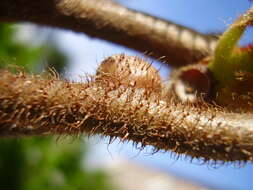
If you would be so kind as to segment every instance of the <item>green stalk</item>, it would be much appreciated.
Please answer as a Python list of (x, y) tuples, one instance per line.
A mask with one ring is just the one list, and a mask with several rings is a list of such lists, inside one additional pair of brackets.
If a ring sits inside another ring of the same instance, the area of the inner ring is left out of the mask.
[(230, 84), (233, 80), (234, 76), (235, 66), (236, 65), (234, 61), (231, 61), (232, 54), (234, 50), (236, 45), (243, 33), (246, 27), (247, 26), (241, 26), (237, 24), (233, 24), (221, 37), (217, 45), (215, 52), (214, 57), (210, 64), (208, 66), (211, 71), (212, 71), (214, 78), (220, 83), (218, 84), (222, 86)]
[(245, 71), (253, 73), (253, 47), (249, 47), (251, 48), (244, 50), (240, 50), (240, 52), (238, 53), (233, 54), (230, 59), (231, 60), (230, 62), (234, 65), (236, 70)]
[(218, 86), (222, 87), (226, 86), (231, 85), (235, 79), (234, 73), (239, 70), (253, 71), (252, 66), (248, 66), (248, 62), (253, 62), (253, 58), (248, 54), (243, 52), (235, 53), (234, 51), (237, 46), (237, 44), (246, 29), (247, 26), (252, 23), (253, 19), (253, 6), (247, 13), (238, 18), (228, 29), (220, 38), (215, 51), (213, 59), (208, 66), (212, 73), (214, 77), (218, 82)]

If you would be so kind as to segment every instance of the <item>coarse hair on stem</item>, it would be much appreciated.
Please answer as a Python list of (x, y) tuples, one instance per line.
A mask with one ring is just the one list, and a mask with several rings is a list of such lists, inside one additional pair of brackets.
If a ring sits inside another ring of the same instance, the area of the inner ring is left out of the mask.
[[(158, 150), (171, 150), (179, 154), (184, 154), (189, 155), (193, 158), (201, 158), (205, 160), (228, 161), (253, 161), (253, 132), (252, 115), (226, 112), (226, 110), (209, 104), (203, 101), (196, 103), (177, 103), (173, 100), (173, 96), (165, 98), (161, 95), (161, 91), (153, 90), (151, 87), (147, 88), (135, 85), (136, 83), (128, 83), (120, 78), (115, 78), (113, 74), (98, 74), (92, 77), (86, 82), (73, 82), (66, 80), (62, 80), (57, 77), (45, 75), (29, 75), (22, 72), (14, 74), (6, 70), (2, 70), (0, 80), (0, 135), (3, 137), (17, 137), (35, 135), (73, 135), (80, 134), (109, 136), (111, 138), (119, 138), (123, 141), (131, 141), (139, 143), (143, 146), (151, 145)], [(140, 61), (140, 59), (135, 59), (129, 58), (130, 61)], [(129, 72), (129, 76), (133, 73)]]

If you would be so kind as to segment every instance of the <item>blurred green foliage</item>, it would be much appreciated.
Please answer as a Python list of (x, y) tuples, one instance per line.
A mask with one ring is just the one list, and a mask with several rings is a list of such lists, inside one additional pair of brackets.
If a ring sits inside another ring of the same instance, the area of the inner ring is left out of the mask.
[[(12, 190), (53, 190), (57, 189), (66, 190), (110, 190), (114, 187), (110, 184), (108, 176), (104, 172), (99, 170), (93, 171), (87, 170), (84, 165), (87, 152), (87, 146), (79, 140), (74, 140), (70, 141), (63, 138), (61, 142), (49, 137), (33, 137), (35, 138), (11, 139), (0, 139), (0, 177), (1, 189)], [(57, 49), (55, 45), (49, 43), (40, 47), (33, 48), (16, 41), (14, 37), (16, 28), (12, 26), (4, 24), (0, 24), (0, 67), (2, 68), (10, 64), (15, 64), (23, 67), (28, 71), (29, 71), (47, 66), (53, 67), (60, 73), (68, 63), (66, 57)], [(47, 64), (37, 65), (43, 62)]]
[(31, 68), (38, 60), (42, 52), (42, 48), (32, 48), (23, 44), (22, 43), (17, 41), (14, 36), (15, 34), (15, 27), (4, 24), (0, 24), (0, 67), (4, 67), (8, 64), (13, 64), (21, 66), (27, 70), (31, 69)]
[(102, 171), (90, 171), (85, 169), (85, 165), (82, 165), (85, 153), (87, 153), (87, 148), (84, 143), (80, 143), (80, 141), (73, 141), (65, 140), (58, 142), (49, 138), (42, 137), (38, 138), (26, 138), (21, 140), (19, 139), (4, 139), (0, 141), (0, 170), (1, 188), (11, 190), (53, 190), (57, 189), (66, 190), (101, 190), (112, 189), (112, 185), (110, 184), (107, 175)]

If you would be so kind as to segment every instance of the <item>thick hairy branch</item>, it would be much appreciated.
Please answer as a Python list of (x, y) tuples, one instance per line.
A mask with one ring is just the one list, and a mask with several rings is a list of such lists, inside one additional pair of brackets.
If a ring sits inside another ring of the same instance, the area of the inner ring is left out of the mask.
[(164, 98), (157, 92), (143, 88), (137, 88), (133, 83), (127, 86), (118, 79), (109, 74), (99, 75), (85, 83), (75, 83), (58, 79), (57, 77), (44, 77), (32, 75), (27, 75), (23, 73), (13, 74), (7, 71), (0, 72), (0, 134), (2, 137), (57, 134), (80, 134), (84, 133), (90, 135), (97, 134), (120, 138), (124, 141), (130, 140), (143, 146), (152, 145), (157, 149), (172, 150), (177, 153), (181, 153), (189, 155), (193, 157), (216, 160), (231, 161), (239, 160), (244, 161), (253, 161), (253, 122), (252, 115), (243, 114), (229, 113), (201, 102), (194, 105), (176, 103), (170, 98)]
[(199, 60), (213, 51), (216, 44), (216, 38), (206, 35), (201, 34), (195, 31), (173, 23), (168, 21), (162, 20), (143, 13), (134, 11), (123, 7), (116, 3), (108, 0), (21, 0), (0, 0), (0, 21), (5, 21), (20, 22), (26, 21), (44, 25), (69, 29), (78, 32), (83, 32), (92, 37), (96, 37), (111, 41), (137, 50), (143, 52), (148, 52), (152, 56), (156, 58), (166, 57), (163, 59), (173, 66), (180, 66), (195, 62)]

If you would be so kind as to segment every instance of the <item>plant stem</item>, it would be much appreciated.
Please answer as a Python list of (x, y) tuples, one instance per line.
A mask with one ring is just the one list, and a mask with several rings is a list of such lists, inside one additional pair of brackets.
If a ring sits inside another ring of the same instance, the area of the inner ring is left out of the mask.
[(106, 0), (38, 0), (34, 1), (30, 0), (0, 0), (0, 21), (15, 22), (33, 22), (39, 24), (73, 30), (77, 32), (83, 32), (91, 37), (95, 37), (107, 40), (139, 51), (143, 53), (148, 52), (148, 55), (157, 58), (165, 57), (164, 59), (169, 65), (176, 66), (186, 65), (190, 63), (196, 62), (213, 51), (217, 40), (211, 36), (201, 34), (195, 31), (168, 21), (156, 18), (147, 14), (128, 9), (114, 2)]
[(215, 78), (218, 82), (220, 87), (229, 86), (234, 82), (235, 78), (235, 72), (244, 70), (249, 72), (246, 68), (252, 68), (252, 66), (248, 66), (246, 65), (250, 60), (253, 61), (252, 56), (243, 52), (237, 51), (236, 53), (237, 44), (247, 27), (247, 26), (253, 22), (253, 7), (235, 21), (220, 38), (216, 47), (213, 59), (208, 66), (212, 72)]
[(147, 90), (129, 86), (125, 87), (121, 85), (119, 80), (109, 76), (102, 78), (95, 78), (86, 83), (75, 83), (53, 77), (46, 78), (41, 76), (27, 75), (22, 73), (14, 74), (4, 70), (0, 74), (0, 133), (1, 137), (18, 137), (34, 135), (66, 135), (84, 134), (91, 135), (98, 134), (112, 137), (113, 138), (119, 137), (124, 141), (131, 141), (142, 146), (151, 145), (157, 150), (171, 150), (177, 153), (189, 155), (195, 158), (201, 158), (205, 160), (211, 160), (234, 161), (238, 160), (245, 161), (253, 161), (253, 123), (252, 114), (247, 114), (227, 113), (223, 110), (210, 106), (203, 102), (196, 105), (176, 103), (171, 99), (167, 100), (161, 99), (160, 95)]

